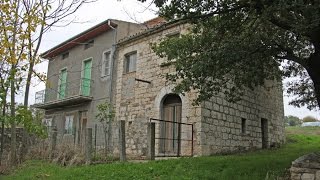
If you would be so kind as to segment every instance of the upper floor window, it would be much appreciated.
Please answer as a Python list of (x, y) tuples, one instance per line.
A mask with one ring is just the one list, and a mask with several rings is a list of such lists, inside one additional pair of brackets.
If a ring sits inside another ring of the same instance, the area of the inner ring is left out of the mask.
[(88, 41), (86, 44), (85, 42), (84, 49), (89, 49), (87, 48), (93, 47), (94, 43), (94, 40), (92, 40)]
[(65, 52), (61, 55), (63, 60), (64, 59), (65, 59), (69, 57), (69, 52)]
[(106, 76), (110, 75), (111, 68), (110, 70), (111, 62), (111, 52), (109, 51), (107, 51), (103, 53), (102, 66), (102, 76)]
[(130, 53), (126, 55), (125, 56), (125, 73), (133, 72), (136, 71), (136, 66), (137, 56), (137, 52), (134, 52)]

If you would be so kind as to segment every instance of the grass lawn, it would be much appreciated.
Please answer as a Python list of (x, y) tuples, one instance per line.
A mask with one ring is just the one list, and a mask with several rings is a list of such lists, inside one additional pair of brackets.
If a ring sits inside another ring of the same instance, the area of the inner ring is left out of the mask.
[(287, 168), (289, 168), (292, 161), (300, 156), (310, 152), (320, 151), (320, 135), (319, 137), (320, 128), (305, 127), (301, 128), (287, 128), (287, 144), (278, 149), (272, 150), (264, 150), (241, 154), (220, 156), (185, 158), (150, 162), (146, 163), (120, 163), (88, 166), (68, 167), (63, 167), (53, 164), (40, 161), (29, 161), (14, 171), (8, 176), (0, 177), (0, 179), (56, 179), (60, 180), (65, 179), (74, 179), (78, 180), (83, 179), (216, 179), (220, 180), (227, 179), (235, 180), (242, 179), (246, 180), (253, 179), (253, 180), (266, 179), (267, 175), (270, 179), (276, 179), (276, 177), (283, 176)]

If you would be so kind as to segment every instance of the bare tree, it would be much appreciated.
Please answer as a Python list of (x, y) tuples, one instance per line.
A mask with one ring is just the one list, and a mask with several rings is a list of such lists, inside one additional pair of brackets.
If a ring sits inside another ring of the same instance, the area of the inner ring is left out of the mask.
[[(24, 105), (26, 109), (28, 105), (30, 87), (32, 76), (35, 75), (43, 80), (45, 77), (35, 72), (34, 67), (36, 64), (41, 62), (39, 56), (39, 49), (42, 42), (43, 35), (54, 26), (65, 26), (73, 22), (67, 18), (72, 15), (84, 4), (98, 1), (96, 0), (13, 0), (0, 0), (0, 26), (0, 41), (2, 46), (0, 48), (0, 59), (6, 66), (8, 68), (6, 76), (2, 76), (5, 87), (1, 87), (1, 91), (6, 96), (2, 96), (1, 100), (4, 105), (3, 108), (3, 113), (5, 113), (6, 98), (10, 95), (11, 143), (11, 152), (10, 156), (12, 165), (16, 165), (16, 130), (15, 111), (16, 105), (15, 100), (16, 94), (24, 81), (26, 83), (24, 97)], [(24, 136), (23, 147), (21, 152), (22, 158), (27, 150), (27, 132)], [(27, 75), (26, 79), (23, 78)]]
[[(42, 23), (38, 23), (37, 29), (39, 29), (34, 36), (37, 38), (32, 39), (33, 36), (29, 36), (28, 43), (28, 51), (29, 67), (28, 67), (26, 83), (24, 95), (24, 106), (28, 107), (31, 80), (33, 75), (36, 75), (40, 80), (44, 80), (45, 78), (44, 76), (34, 71), (34, 65), (40, 62), (39, 55), (39, 49), (42, 42), (43, 35), (50, 29), (55, 26), (63, 27), (68, 25), (74, 21), (67, 18), (73, 15), (83, 4), (95, 2), (98, 0), (40, 0), (39, 2), (32, 0), (24, 0), (23, 3), (24, 3), (25, 11), (28, 13), (34, 9), (34, 7), (39, 7), (36, 8), (41, 16)], [(25, 154), (28, 150), (27, 139), (28, 135), (26, 131), (23, 137), (24, 137), (22, 148), (21, 157), (23, 159)]]

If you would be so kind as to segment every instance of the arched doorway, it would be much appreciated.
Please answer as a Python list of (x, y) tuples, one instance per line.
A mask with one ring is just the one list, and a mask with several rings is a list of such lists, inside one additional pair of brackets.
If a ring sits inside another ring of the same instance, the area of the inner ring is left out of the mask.
[(162, 118), (160, 118), (166, 121), (160, 123), (160, 141), (159, 152), (165, 154), (179, 155), (180, 153), (180, 145), (181, 131), (181, 127), (178, 123), (182, 122), (181, 121), (182, 107), (182, 103), (181, 99), (178, 95), (174, 94), (170, 94), (166, 96), (165, 96), (162, 102), (162, 110), (161, 108)]

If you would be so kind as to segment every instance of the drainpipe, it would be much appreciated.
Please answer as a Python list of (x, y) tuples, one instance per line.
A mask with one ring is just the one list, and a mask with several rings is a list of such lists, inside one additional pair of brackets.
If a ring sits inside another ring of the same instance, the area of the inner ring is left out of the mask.
[[(114, 82), (113, 84), (114, 75), (113, 70), (114, 72), (115, 56), (116, 47), (117, 37), (117, 29), (111, 25), (111, 20), (108, 20), (108, 25), (113, 31), (113, 41), (111, 53), (112, 53), (111, 58), (111, 65), (110, 78), (109, 95), (110, 104), (113, 106), (113, 90)], [(112, 132), (112, 126), (113, 125), (109, 124), (108, 131), (108, 144), (106, 144), (108, 151), (114, 151), (111, 149), (113, 149), (110, 145), (110, 144), (112, 137), (111, 137), (113, 133)]]
[(113, 89), (113, 85), (114, 87), (113, 81), (114, 77), (113, 73), (115, 61), (115, 52), (116, 48), (117, 34), (117, 29), (111, 25), (111, 20), (108, 20), (108, 25), (113, 31), (113, 41), (111, 53), (112, 53), (111, 67), (110, 76), (110, 84), (109, 89), (110, 103), (113, 103), (113, 93), (112, 95)]

